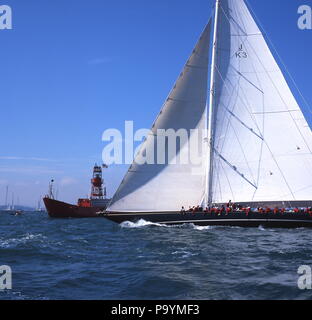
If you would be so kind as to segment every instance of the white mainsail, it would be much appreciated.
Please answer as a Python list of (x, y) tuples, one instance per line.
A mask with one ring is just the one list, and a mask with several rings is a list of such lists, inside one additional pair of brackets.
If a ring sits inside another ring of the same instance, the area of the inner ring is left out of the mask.
[[(152, 133), (147, 138), (110, 203), (108, 210), (118, 212), (139, 212), (174, 211), (178, 210), (183, 206), (196, 204), (201, 202), (205, 195), (207, 151), (206, 129), (207, 125), (207, 114), (208, 68), (211, 26), (209, 21), (199, 40), (162, 109), (151, 130)], [(157, 140), (158, 129), (173, 129), (177, 131), (185, 128), (188, 132), (187, 144), (180, 141), (176, 154), (172, 157), (168, 154), (168, 150), (157, 148)], [(195, 164), (191, 162), (184, 164), (179, 161), (179, 156), (189, 152), (189, 141), (198, 141), (198, 156), (202, 160), (202, 164)], [(164, 154), (166, 159), (164, 164), (140, 164), (140, 156), (154, 149), (155, 158)], [(193, 132), (194, 128), (199, 131)], [(196, 140), (196, 135), (200, 137)]]
[(243, 0), (219, 0), (216, 36), (216, 62), (213, 70), (214, 74), (212, 114), (212, 158), (210, 170), (210, 185), (209, 196), (210, 202), (217, 203), (225, 202), (231, 199), (237, 202), (311, 200), (312, 190), (312, 137), (310, 128), (266, 42), (262, 34)]

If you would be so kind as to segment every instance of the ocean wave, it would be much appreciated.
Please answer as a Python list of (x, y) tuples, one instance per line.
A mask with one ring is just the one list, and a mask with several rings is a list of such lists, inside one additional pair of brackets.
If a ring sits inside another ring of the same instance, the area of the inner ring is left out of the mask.
[(212, 226), (199, 226), (192, 223), (181, 224), (173, 225), (169, 225), (157, 223), (150, 222), (143, 219), (140, 219), (140, 220), (136, 222), (126, 221), (121, 223), (120, 226), (123, 228), (142, 228), (152, 226), (156, 227), (169, 228), (186, 228), (184, 229), (190, 228), (199, 231), (209, 230), (212, 229)]
[(202, 231), (206, 230), (210, 230), (214, 227), (210, 226), (201, 226), (195, 225), (191, 223), (191, 224), (188, 225), (195, 230)]
[[(149, 221), (129, 222), (122, 225), (126, 229), (107, 223), (91, 219), (81, 220), (52, 220), (43, 215), (33, 213), (22, 216), (23, 221), (10, 226), (11, 216), (2, 215), (0, 221), (0, 256), (1, 264), (11, 265), (13, 272), (13, 291), (0, 293), (0, 299), (24, 300), (37, 299), (105, 299), (193, 299), (203, 300), (216, 299), (311, 299), (309, 292), (304, 291), (300, 292), (294, 282), (298, 278), (297, 271), (299, 264), (312, 265), (311, 233), (309, 229), (301, 229), (245, 228), (225, 226), (199, 226), (195, 224), (165, 225)], [(67, 232), (63, 230), (70, 226)], [(154, 220), (149, 217), (145, 220)]]
[(147, 221), (143, 220), (145, 219), (140, 219), (140, 220), (136, 222), (126, 221), (121, 223), (120, 226), (123, 228), (140, 228), (148, 226), (153, 226), (164, 227), (165, 225), (160, 224)]
[(271, 228), (262, 226), (261, 224), (258, 228), (258, 230), (262, 231), (271, 232), (275, 232), (279, 230), (277, 229)]
[(181, 256), (181, 258), (188, 258), (193, 256), (197, 256), (199, 254), (197, 253), (196, 253), (184, 250), (177, 250), (179, 251), (175, 251), (170, 254), (174, 255)]
[(23, 293), (19, 291), (9, 290), (5, 290), (7, 291), (0, 291), (1, 295), (1, 300), (50, 300), (50, 298), (39, 294), (40, 295), (32, 295), (30, 296)]
[(34, 241), (35, 240), (42, 239), (46, 238), (41, 234), (32, 234), (28, 233), (23, 236), (19, 238), (12, 238), (8, 239), (0, 238), (0, 247), (3, 248), (8, 248), (15, 247), (20, 244), (23, 244)]

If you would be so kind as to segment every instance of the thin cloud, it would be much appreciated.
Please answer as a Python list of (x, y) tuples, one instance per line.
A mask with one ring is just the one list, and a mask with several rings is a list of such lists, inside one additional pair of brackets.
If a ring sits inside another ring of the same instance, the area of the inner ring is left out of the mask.
[(55, 162), (56, 160), (46, 158), (32, 157), (25, 157), (9, 156), (0, 156), (0, 160), (27, 160), (36, 161), (40, 161)]
[(0, 167), (0, 172), (7, 173), (12, 173), (31, 174), (52, 174), (50, 175), (58, 174), (62, 174), (63, 172), (64, 171), (60, 171), (42, 167), (38, 167), (34, 166), (30, 167), (6, 167), (2, 166), (4, 167)]

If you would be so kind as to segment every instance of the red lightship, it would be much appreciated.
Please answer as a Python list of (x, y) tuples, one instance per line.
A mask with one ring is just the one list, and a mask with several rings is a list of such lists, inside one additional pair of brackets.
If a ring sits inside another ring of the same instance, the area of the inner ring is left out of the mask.
[[(53, 186), (54, 180), (51, 180), (49, 187), (49, 194), (45, 197), (43, 199), (46, 209), (50, 217), (55, 218), (92, 218), (104, 216), (100, 213), (105, 210), (110, 200), (106, 198), (106, 187), (102, 185), (104, 185), (104, 181), (102, 177), (102, 167), (95, 164), (93, 171), (93, 176), (91, 180), (91, 194), (90, 198), (82, 199), (78, 199), (77, 205), (67, 203), (59, 201), (55, 199), (54, 194)], [(107, 166), (103, 164), (103, 168), (107, 168)]]

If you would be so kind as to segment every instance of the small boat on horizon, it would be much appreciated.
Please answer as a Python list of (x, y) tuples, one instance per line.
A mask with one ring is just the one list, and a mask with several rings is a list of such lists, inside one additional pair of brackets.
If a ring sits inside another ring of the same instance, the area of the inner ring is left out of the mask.
[(12, 210), (11, 212), (10, 210), (10, 215), (16, 216), (20, 216), (24, 214), (24, 211), (22, 210)]
[[(274, 57), (264, 34), (244, 0), (216, 0), (213, 16), (209, 21), (152, 127), (151, 132), (142, 144), (140, 149), (104, 214), (106, 218), (118, 223), (143, 219), (147, 221), (164, 224), (194, 223), (200, 225), (217, 225), (251, 227), (265, 226), (270, 227), (312, 227), (311, 209), (312, 205), (312, 133), (304, 115), (291, 90), (279, 65)], [(141, 164), (141, 158), (157, 145), (159, 130), (186, 129), (188, 133), (187, 142), (180, 142), (176, 147), (176, 154), (170, 158), (167, 150), (155, 150), (159, 153), (166, 153), (166, 163)], [(194, 138), (195, 132), (204, 132), (198, 142), (197, 149), (202, 160), (201, 165), (190, 163), (179, 164), (179, 156), (185, 152), (189, 142)], [(230, 199), (250, 210), (247, 214), (244, 210), (234, 210), (230, 212), (219, 211)], [(182, 209), (195, 205), (205, 209), (200, 212), (188, 212)], [(268, 208), (263, 214), (261, 207)]]

